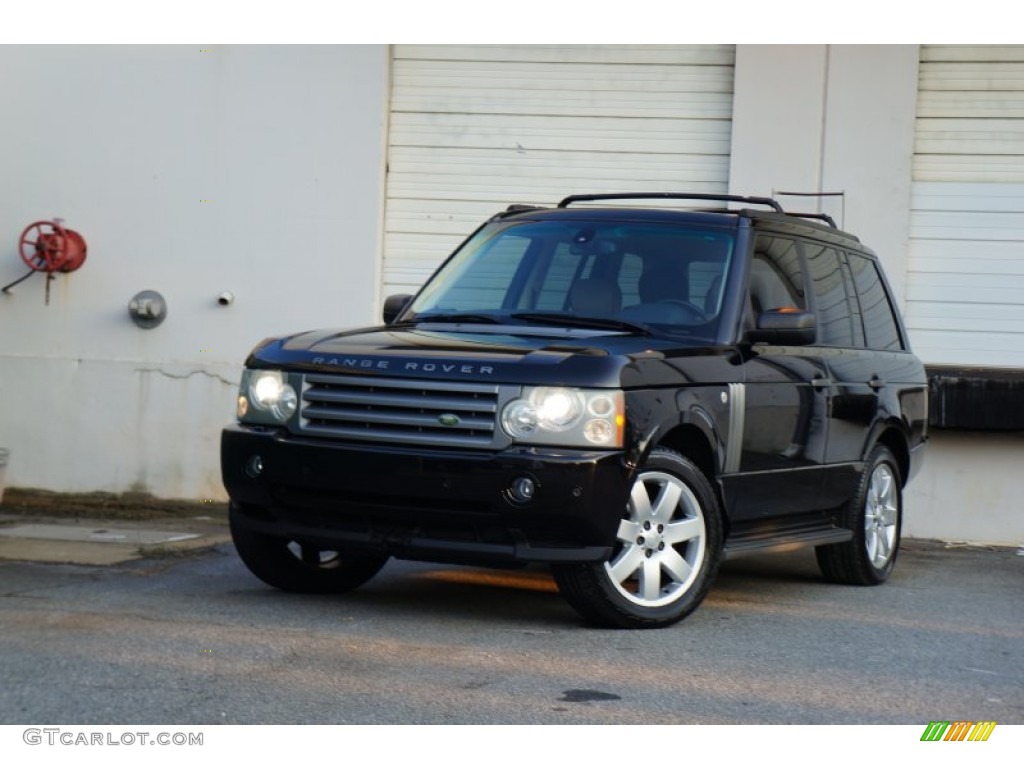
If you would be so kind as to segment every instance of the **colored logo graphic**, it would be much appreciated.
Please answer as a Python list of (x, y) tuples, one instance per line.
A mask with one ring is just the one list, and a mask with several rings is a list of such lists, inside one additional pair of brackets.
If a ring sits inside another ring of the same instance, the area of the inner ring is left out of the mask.
[(987, 741), (997, 724), (995, 721), (931, 721), (926, 728), (920, 740), (925, 741)]

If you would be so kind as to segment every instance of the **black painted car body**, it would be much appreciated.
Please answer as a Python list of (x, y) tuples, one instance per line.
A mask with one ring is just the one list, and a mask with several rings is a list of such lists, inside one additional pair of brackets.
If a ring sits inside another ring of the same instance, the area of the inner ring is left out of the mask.
[(700, 604), (724, 555), (797, 544), (816, 546), (823, 572), (836, 581), (869, 584), (885, 581), (895, 561), (902, 515), (902, 488), (916, 472), (926, 439), (927, 385), (875, 256), (848, 233), (786, 213), (761, 198), (729, 198), (777, 208), (704, 211), (579, 206), (574, 198), (553, 209), (511, 209), (488, 222), (464, 243), (415, 298), (388, 300), (386, 325), (356, 330), (308, 332), (263, 342), (247, 359), (238, 419), (222, 436), (222, 475), (232, 502), (232, 529), (240, 555), (258, 576), (281, 589), (322, 591), (352, 589), (374, 574), (388, 557), (499, 566), (549, 562), (564, 595), (589, 621), (610, 626), (649, 627), (673, 624)]

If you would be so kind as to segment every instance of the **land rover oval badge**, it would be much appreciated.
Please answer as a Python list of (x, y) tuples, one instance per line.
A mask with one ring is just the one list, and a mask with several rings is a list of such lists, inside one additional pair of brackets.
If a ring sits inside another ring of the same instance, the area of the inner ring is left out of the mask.
[(448, 427), (454, 427), (459, 425), (461, 420), (457, 415), (450, 413), (445, 413), (438, 416), (438, 422), (442, 425)]

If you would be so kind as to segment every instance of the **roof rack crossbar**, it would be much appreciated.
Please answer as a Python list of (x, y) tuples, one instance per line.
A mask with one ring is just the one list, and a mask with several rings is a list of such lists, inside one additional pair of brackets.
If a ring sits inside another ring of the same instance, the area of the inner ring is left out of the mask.
[(774, 199), (765, 197), (755, 197), (720, 194), (656, 192), (652, 193), (611, 193), (570, 195), (559, 202), (558, 208), (565, 208), (574, 203), (581, 202), (590, 202), (606, 200), (654, 199), (701, 200), (708, 201), (735, 202), (767, 206), (782, 214), (786, 213), (780, 204)]

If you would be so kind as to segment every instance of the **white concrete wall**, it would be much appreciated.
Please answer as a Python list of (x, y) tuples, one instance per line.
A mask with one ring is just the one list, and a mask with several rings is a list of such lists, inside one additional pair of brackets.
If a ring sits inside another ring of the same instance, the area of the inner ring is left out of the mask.
[[(68, 491), (142, 489), (164, 497), (223, 498), (218, 461), (219, 429), (232, 418), (237, 375), (249, 349), (264, 336), (314, 327), (371, 323), (378, 313), (383, 160), (388, 84), (388, 55), (386, 46), (0, 46), (0, 179), (0, 286), (28, 271), (17, 254), (18, 236), (29, 222), (58, 216), (88, 240), (89, 256), (81, 270), (53, 281), (49, 307), (44, 305), (44, 278), (38, 274), (0, 298), (0, 446), (11, 450), (6, 484)], [(155, 330), (141, 330), (130, 321), (126, 305), (142, 289), (160, 290), (170, 306), (167, 321)], [(236, 295), (232, 307), (218, 306), (216, 296), (227, 289)]]
[(1017, 434), (962, 433), (945, 430), (932, 433), (925, 468), (909, 487), (905, 497), (906, 512), (903, 536), (980, 544), (1024, 546), (1024, 516), (1017, 476), (1024, 464), (1024, 440)]
[[(58, 216), (88, 239), (90, 257), (81, 271), (55, 279), (49, 307), (43, 305), (43, 278), (36, 276), (0, 298), (0, 446), (11, 451), (6, 484), (64, 491), (145, 490), (164, 497), (223, 498), (217, 453), (220, 427), (232, 419), (236, 381), (247, 350), (263, 336), (325, 325), (348, 326), (373, 322), (377, 318), (389, 57), (386, 46), (152, 47), (0, 46), (0, 259), (0, 285), (26, 272), (15, 248), (19, 234), (31, 221)], [(845, 224), (879, 252), (900, 297), (905, 283), (917, 64), (917, 46), (743, 46), (737, 49), (730, 191), (748, 194), (845, 190)], [(907, 494), (907, 536), (1005, 544), (1024, 544), (1024, 517), (1012, 502), (1014, 470), (1024, 464), (1024, 442), (1017, 436), (935, 434), (924, 469)], [(127, 301), (143, 288), (161, 291), (169, 301), (169, 318), (156, 330), (139, 330), (127, 317)], [(225, 289), (236, 293), (234, 306), (218, 307), (215, 296)], [(815, 208), (813, 201), (786, 200), (789, 208)], [(840, 216), (836, 200), (824, 200), (821, 209)]]
[(911, 185), (918, 82), (918, 45), (830, 46), (821, 183), (824, 191), (845, 191), (844, 225), (833, 207), (831, 212), (840, 224), (856, 234), (879, 255), (901, 308), (905, 307), (905, 290), (909, 253)]
[[(792, 46), (774, 45), (740, 45), (736, 47), (730, 178), (730, 192), (734, 194), (769, 196), (776, 191), (821, 192), (822, 155), (828, 46), (814, 45)], [(817, 200), (790, 205), (787, 198), (783, 203), (794, 209), (817, 210)]]
[(827, 213), (879, 254), (898, 300), (902, 303), (907, 264), (911, 180), (916, 104), (918, 46), (827, 46), (743, 45), (737, 46), (730, 191), (736, 194), (771, 195), (780, 192), (845, 193), (844, 197), (803, 198), (780, 196), (779, 201), (789, 210)]
[[(836, 199), (825, 198), (818, 207), (813, 199), (779, 198), (790, 210), (823, 210), (877, 251), (898, 299), (903, 304), (908, 266), (911, 187), (919, 55), (917, 46), (741, 46), (737, 48), (730, 191), (737, 194), (771, 194), (775, 191), (845, 192), (845, 209)], [(1016, 467), (1024, 466), (1024, 442), (1018, 435), (933, 433), (923, 468), (906, 495), (905, 536), (990, 544), (1017, 545), (1024, 543), (1024, 515), (1013, 501)]]

